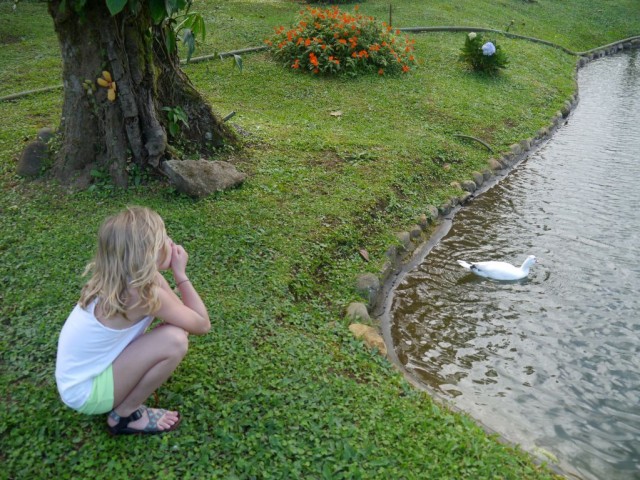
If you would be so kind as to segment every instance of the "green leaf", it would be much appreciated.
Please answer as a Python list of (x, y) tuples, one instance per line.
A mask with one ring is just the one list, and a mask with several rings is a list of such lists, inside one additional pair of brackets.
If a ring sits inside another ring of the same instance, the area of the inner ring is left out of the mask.
[(166, 47), (169, 53), (171, 53), (175, 52), (176, 48), (176, 35), (174, 30), (170, 28), (168, 28), (164, 30), (166, 31), (165, 39)]
[(182, 39), (184, 43), (187, 48), (187, 63), (188, 63), (192, 55), (195, 50), (195, 38), (191, 29), (187, 28), (184, 31)]
[(175, 13), (179, 10), (178, 1), (179, 0), (165, 0), (164, 2), (166, 11), (169, 16)]
[(168, 16), (165, 8), (165, 4), (164, 0), (149, 0), (149, 5), (150, 13), (152, 20), (155, 24), (159, 24), (162, 20)]
[(112, 16), (116, 15), (122, 11), (126, 5), (128, 0), (106, 0), (106, 3), (109, 10)]
[(242, 59), (240, 55), (235, 54), (233, 55), (234, 59), (234, 63), (233, 66), (235, 67), (237, 66), (240, 71), (241, 72), (242, 72), (243, 64)]
[(201, 39), (204, 41), (206, 34), (206, 28), (205, 24), (204, 19), (201, 14), (197, 13), (193, 15), (195, 16), (194, 23), (192, 29), (194, 33), (195, 36), (200, 35), (201, 35)]

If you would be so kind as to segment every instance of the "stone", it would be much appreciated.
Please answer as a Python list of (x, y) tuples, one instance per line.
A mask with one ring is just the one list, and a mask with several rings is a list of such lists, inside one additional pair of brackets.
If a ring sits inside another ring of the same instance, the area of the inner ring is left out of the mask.
[(377, 276), (371, 273), (366, 273), (358, 276), (356, 284), (356, 289), (358, 293), (367, 300), (369, 305), (373, 305), (375, 301), (380, 290), (380, 284), (379, 280)]
[(471, 173), (474, 181), (478, 188), (480, 186), (484, 183), (484, 176), (482, 173), (475, 171)]
[(505, 167), (497, 160), (492, 158), (488, 160), (487, 164), (490, 170), (494, 172), (498, 171), (503, 169)]
[(387, 349), (383, 338), (375, 328), (359, 323), (354, 323), (349, 325), (349, 329), (356, 338), (362, 339), (369, 348), (376, 348), (382, 355), (387, 356)]
[(549, 136), (549, 132), (548, 128), (545, 127), (540, 129), (537, 132), (537, 138), (540, 139), (544, 139), (548, 137)]
[(371, 323), (371, 319), (365, 304), (360, 302), (353, 302), (348, 305), (346, 313), (346, 317), (351, 320), (356, 321), (362, 322)]
[(427, 214), (432, 222), (436, 220), (438, 218), (439, 214), (438, 210), (435, 206), (431, 205), (430, 204), (427, 208)]
[(556, 125), (560, 125), (563, 121), (564, 117), (561, 111), (557, 111), (555, 115), (553, 120)]
[(447, 202), (443, 204), (438, 208), (440, 214), (444, 216), (451, 212), (452, 208), (450, 203)]
[(420, 227), (424, 230), (426, 230), (428, 226), (429, 222), (428, 218), (426, 214), (421, 214), (417, 222)]
[(23, 177), (34, 178), (40, 175), (48, 159), (49, 154), (47, 145), (41, 140), (36, 140), (27, 144), (22, 153), (18, 162), (17, 169), (17, 174)]
[(396, 238), (400, 244), (400, 248), (402, 251), (406, 251), (410, 249), (411, 243), (411, 236), (409, 232), (399, 232), (395, 234)]
[(490, 180), (493, 176), (493, 172), (489, 169), (487, 168), (482, 171), (482, 173), (484, 181), (486, 181)]
[(451, 196), (448, 202), (451, 206), (452, 208), (456, 207), (459, 203), (458, 196)]
[(508, 152), (501, 157), (500, 161), (505, 167), (511, 165), (512, 165), (516, 162), (517, 158), (517, 156)]
[(162, 168), (178, 191), (196, 198), (203, 198), (215, 192), (229, 189), (238, 186), (247, 178), (246, 174), (238, 171), (232, 164), (222, 161), (210, 161), (202, 159), (198, 160), (168, 160), (163, 163)]
[(464, 190), (473, 193), (477, 188), (476, 182), (469, 180), (465, 181), (463, 181), (461, 185), (463, 189)]
[(510, 146), (510, 150), (513, 154), (517, 156), (521, 154), (522, 152), (522, 146), (518, 143), (519, 144), (514, 144)]
[(452, 181), (450, 184), (451, 187), (457, 189), (463, 189), (458, 181)]
[(468, 192), (466, 192), (464, 193), (458, 197), (458, 201), (463, 205), (472, 197), (472, 193)]
[(561, 110), (562, 117), (565, 118), (570, 114), (572, 107), (572, 106), (571, 102), (567, 100), (568, 101), (565, 101)]
[(416, 240), (420, 238), (422, 234), (422, 229), (420, 225), (415, 225), (410, 229), (409, 233), (412, 240)]
[(51, 128), (47, 127), (44, 127), (39, 130), (37, 134), (37, 139), (45, 143), (48, 143), (53, 137), (55, 132)]
[(522, 149), (523, 153), (529, 150), (531, 146), (532, 142), (532, 140), (530, 139), (524, 139), (519, 142), (519, 143)]

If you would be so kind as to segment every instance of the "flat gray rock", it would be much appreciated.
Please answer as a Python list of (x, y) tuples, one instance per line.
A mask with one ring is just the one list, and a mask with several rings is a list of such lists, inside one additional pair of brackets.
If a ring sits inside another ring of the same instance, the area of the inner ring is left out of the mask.
[(210, 161), (201, 159), (199, 160), (169, 160), (163, 163), (162, 168), (178, 191), (196, 198), (203, 198), (217, 191), (221, 191), (236, 187), (246, 180), (247, 175), (237, 170), (232, 164), (222, 161)]

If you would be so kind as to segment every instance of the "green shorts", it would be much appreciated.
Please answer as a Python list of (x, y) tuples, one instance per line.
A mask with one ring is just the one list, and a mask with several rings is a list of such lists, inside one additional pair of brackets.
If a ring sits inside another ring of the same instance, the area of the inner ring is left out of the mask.
[(113, 370), (111, 365), (106, 369), (93, 380), (92, 390), (89, 398), (77, 411), (86, 414), (100, 414), (110, 412), (114, 406), (114, 389)]

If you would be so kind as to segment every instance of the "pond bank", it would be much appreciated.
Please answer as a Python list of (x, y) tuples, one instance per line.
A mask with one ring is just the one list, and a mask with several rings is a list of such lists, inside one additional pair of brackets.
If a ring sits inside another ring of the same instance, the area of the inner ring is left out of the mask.
[[(427, 227), (426, 222), (418, 222), (425, 233), (430, 235), (426, 243), (419, 243), (423, 235), (416, 236), (413, 230), (399, 235), (400, 246), (390, 247), (388, 264), (380, 277), (378, 286), (370, 277), (369, 304), (371, 313), (378, 320), (387, 348), (388, 356), (412, 384), (428, 392), (436, 399), (447, 402), (442, 396), (407, 372), (397, 358), (391, 337), (389, 311), (393, 290), (405, 274), (417, 266), (429, 252), (448, 232), (454, 215), (458, 212), (464, 202), (454, 199), (438, 209), (438, 218)], [(498, 160), (501, 168), (491, 168), (492, 174), (488, 179), (485, 172), (480, 172), (482, 180), (474, 175), (474, 182), (477, 188), (464, 194), (466, 200), (479, 195), (489, 189), (503, 178), (526, 157), (544, 144), (558, 127), (564, 123), (569, 113), (577, 103), (578, 93), (576, 88), (576, 92), (565, 104), (565, 108), (554, 117), (546, 132), (539, 131), (536, 137), (512, 146), (511, 151)], [(637, 48), (639, 42), (621, 42), (596, 51), (588, 57), (582, 58), (577, 62), (576, 71), (591, 60), (616, 53), (624, 49)], [(546, 461), (551, 460), (554, 464), (556, 459), (551, 455), (546, 454), (544, 449), (532, 452)], [(575, 475), (571, 466), (559, 464), (558, 471), (565, 475)], [(491, 159), (489, 165), (499, 167)], [(512, 443), (508, 439), (502, 438), (508, 443)]]

